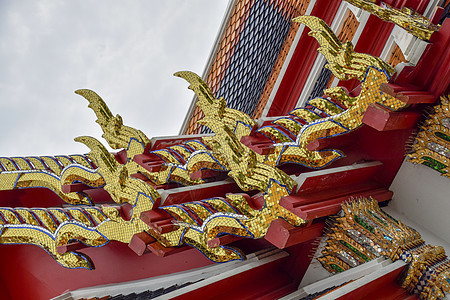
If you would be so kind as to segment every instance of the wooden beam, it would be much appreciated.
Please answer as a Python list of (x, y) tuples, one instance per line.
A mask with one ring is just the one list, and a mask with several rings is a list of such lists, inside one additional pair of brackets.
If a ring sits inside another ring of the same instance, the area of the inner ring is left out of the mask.
[(131, 249), (139, 256), (141, 256), (146, 253), (149, 253), (150, 251), (147, 247), (147, 245), (156, 241), (155, 239), (146, 232), (145, 231), (140, 233), (134, 234), (128, 245), (130, 249)]
[(305, 220), (315, 220), (313, 219), (329, 216), (338, 213), (341, 208), (341, 204), (346, 201), (353, 199), (356, 199), (360, 197), (371, 197), (378, 202), (386, 201), (392, 199), (393, 192), (386, 190), (380, 189), (380, 190), (358, 193), (320, 202), (297, 207), (293, 211), (296, 215)]
[(277, 219), (272, 221), (264, 238), (279, 249), (282, 249), (305, 242), (321, 236), (324, 226), (324, 222), (319, 222), (315, 224), (308, 226), (295, 227), (285, 221), (281, 219)]
[(380, 188), (380, 186), (377, 182), (369, 181), (368, 182), (356, 183), (353, 185), (337, 186), (333, 185), (333, 187), (325, 190), (303, 192), (293, 196), (288, 196), (284, 197), (279, 201), (280, 205), (287, 209), (292, 211), (294, 208), (305, 205), (319, 202), (335, 198), (373, 190)]
[(166, 169), (167, 167), (164, 161), (154, 154), (138, 154), (140, 155), (135, 155), (132, 160), (150, 172), (158, 172)]
[(201, 199), (207, 199), (213, 197), (224, 197), (227, 193), (231, 193), (242, 192), (238, 186), (234, 181), (230, 180), (224, 180), (220, 181), (206, 183), (199, 185), (175, 188), (168, 190), (161, 191), (161, 205), (168, 205), (179, 204), (187, 202), (195, 201)]
[(394, 130), (407, 129), (411, 128), (415, 126), (420, 117), (420, 114), (416, 112), (394, 112), (385, 107), (384, 107), (379, 104), (375, 104), (371, 103), (368, 107), (363, 117), (362, 122), (367, 125), (379, 131), (385, 131)]
[(209, 248), (214, 248), (231, 243), (239, 240), (243, 239), (243, 237), (231, 235), (223, 235), (225, 236), (218, 237), (208, 241), (207, 243)]
[(293, 178), (298, 184), (296, 195), (306, 192), (317, 192), (323, 190), (327, 190), (331, 187), (346, 186), (353, 186), (357, 184), (371, 180), (375, 174), (379, 171), (383, 164), (377, 160), (373, 162), (362, 163), (345, 166), (314, 171), (303, 173)]
[(204, 179), (216, 177), (226, 174), (224, 171), (215, 170), (209, 169), (203, 169), (199, 170), (190, 174), (190, 178), (194, 180), (199, 179)]
[(190, 249), (190, 247), (189, 246), (169, 247), (165, 247), (161, 244), (159, 242), (155, 242), (147, 245), (147, 248), (153, 253), (158, 256), (163, 257), (164, 257)]
[(309, 143), (306, 147), (309, 151), (317, 151), (328, 148), (339, 148), (343, 146), (345, 146), (356, 143), (358, 139), (358, 133), (355, 131), (344, 134), (333, 137), (323, 138), (317, 139)]
[[(268, 138), (264, 136), (261, 134), (256, 134), (256, 136), (250, 135), (252, 136), (243, 136), (240, 141), (243, 144), (257, 153), (261, 155), (267, 155), (274, 152), (274, 146), (273, 148), (274, 143)], [(272, 125), (271, 121), (269, 125)]]
[(66, 184), (61, 186), (61, 189), (63, 193), (80, 192), (85, 190), (92, 189), (92, 188), (87, 185), (83, 183), (74, 183), (72, 184)]
[(163, 234), (178, 229), (178, 226), (172, 223), (173, 219), (174, 220), (172, 216), (163, 210), (158, 209), (156, 210), (152, 210), (141, 212), (140, 219), (158, 233)]

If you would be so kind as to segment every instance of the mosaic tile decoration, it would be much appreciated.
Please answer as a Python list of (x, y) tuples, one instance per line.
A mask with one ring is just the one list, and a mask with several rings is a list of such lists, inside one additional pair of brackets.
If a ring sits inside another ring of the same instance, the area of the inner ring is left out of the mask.
[(392, 217), (381, 209), (375, 200), (363, 198), (342, 204), (342, 209), (336, 218), (331, 219), (328, 232), (325, 236), (326, 244), (318, 260), (327, 271), (334, 273), (339, 273), (362, 264), (378, 257), (383, 256), (395, 260), (401, 259), (408, 264), (406, 271), (402, 276), (401, 285), (411, 293), (419, 294), (420, 299), (436, 299), (440, 297), (444, 297), (445, 293), (450, 293), (450, 259), (449, 261), (442, 246), (432, 246), (425, 243), (418, 232)]
[[(358, 97), (351, 98), (338, 88), (326, 92), (339, 97), (342, 106), (326, 99), (310, 99), (307, 108), (295, 109), (290, 117), (278, 120), (272, 126), (260, 128), (259, 132), (273, 138), (275, 151), (266, 155), (258, 154), (240, 142), (241, 138), (250, 135), (255, 128), (255, 122), (247, 113), (228, 107), (225, 98), (216, 98), (207, 84), (196, 74), (186, 71), (174, 74), (186, 80), (198, 98), (198, 105), (205, 116), (199, 123), (208, 127), (215, 135), (148, 152), (150, 141), (142, 131), (124, 125), (120, 115), (114, 116), (101, 98), (94, 91), (80, 90), (76, 92), (88, 101), (104, 133), (103, 137), (113, 149), (124, 149), (119, 152), (120, 160), (106, 149), (100, 141), (90, 136), (76, 137), (76, 141), (85, 144), (91, 151), (85, 156), (64, 156), (33, 158), (1, 158), (0, 189), (7, 190), (35, 187), (45, 187), (53, 191), (73, 207), (40, 209), (4, 208), (0, 209), (0, 244), (31, 244), (41, 247), (64, 267), (93, 269), (93, 263), (88, 256), (78, 251), (58, 251), (74, 240), (91, 247), (100, 247), (111, 241), (129, 243), (135, 234), (148, 233), (163, 247), (172, 247), (186, 244), (195, 247), (213, 261), (220, 262), (245, 258), (240, 250), (227, 246), (209, 247), (208, 242), (225, 234), (251, 238), (263, 238), (272, 220), (282, 218), (296, 227), (306, 222), (278, 204), (281, 198), (290, 195), (296, 183), (276, 166), (282, 163), (293, 162), (313, 168), (322, 168), (343, 155), (338, 150), (308, 151), (305, 146), (313, 140), (345, 133), (360, 126), (363, 114), (370, 103), (376, 102), (394, 110), (402, 108), (405, 104), (397, 99), (379, 92), (379, 86), (387, 81), (388, 76), (385, 71), (373, 67), (369, 63), (378, 60), (370, 56), (346, 52), (351, 57), (359, 57), (358, 68), (366, 64), (362, 90)], [(204, 179), (190, 176), (202, 169), (207, 169), (226, 172), (243, 191), (258, 190), (262, 205), (257, 208), (251, 205), (250, 197), (245, 194), (228, 194), (226, 198), (196, 199), (192, 202), (179, 205), (160, 205), (160, 195), (153, 186), (175, 182), (185, 185), (202, 184)], [(141, 213), (158, 210), (166, 212), (173, 219), (168, 219), (170, 230), (158, 231), (141, 219)], [(83, 191), (83, 187), (104, 189), (114, 201), (113, 205), (95, 206)], [(158, 170), (149, 170), (141, 165), (135, 157), (148, 154), (163, 163)], [(304, 19), (309, 27), (319, 26), (315, 32), (326, 31), (330, 39), (335, 39), (334, 35), (325, 24), (314, 17)], [(327, 55), (333, 60), (333, 70), (337, 69), (345, 76), (355, 75), (351, 66), (336, 64), (340, 60), (330, 54)], [(333, 46), (328, 43), (321, 44), (322, 51)], [(124, 216), (124, 207), (128, 207), (129, 215)], [(71, 189), (81, 185), (81, 190)]]
[(450, 177), (450, 110), (449, 96), (439, 98), (441, 103), (433, 107), (432, 111), (424, 122), (416, 136), (411, 147), (411, 152), (407, 156), (408, 161), (412, 163), (425, 165), (434, 169), (442, 174), (442, 176)]

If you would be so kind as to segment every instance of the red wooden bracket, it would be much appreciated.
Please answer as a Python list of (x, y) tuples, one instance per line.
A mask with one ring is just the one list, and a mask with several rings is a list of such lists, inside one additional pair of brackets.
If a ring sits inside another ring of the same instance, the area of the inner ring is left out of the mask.
[(149, 253), (150, 250), (147, 247), (147, 245), (156, 241), (155, 239), (146, 232), (145, 231), (140, 233), (134, 234), (128, 245), (130, 249), (131, 249), (139, 256), (141, 256), (146, 253)]
[[(368, 162), (370, 163), (365, 163), (322, 170), (301, 174), (295, 179), (298, 184), (298, 189), (297, 194), (298, 196), (303, 193), (312, 192), (317, 193), (315, 192), (327, 190), (333, 194), (337, 187), (351, 187), (363, 183), (367, 183), (379, 171), (383, 164), (379, 162)], [(332, 198), (332, 195), (328, 198)]]
[(128, 203), (123, 203), (125, 204), (121, 205), (119, 211), (121, 216), (125, 221), (129, 221), (133, 215), (133, 207), (132, 205)]
[(136, 155), (133, 157), (133, 161), (134, 161), (145, 169), (151, 172), (157, 172), (163, 170), (167, 167), (164, 161), (157, 156), (153, 154), (147, 155), (149, 154), (138, 154), (140, 155)]
[(414, 127), (420, 117), (420, 114), (416, 112), (394, 112), (378, 104), (371, 103), (368, 107), (363, 117), (362, 122), (367, 125), (379, 131), (386, 131), (393, 130), (408, 129)]
[(261, 134), (257, 134), (257, 136), (243, 136), (240, 141), (243, 144), (257, 153), (261, 155), (267, 155), (273, 152), (274, 150), (273, 146), (273, 142), (269, 139)]
[(161, 244), (159, 242), (155, 242), (147, 245), (147, 248), (153, 253), (158, 256), (163, 257), (164, 257), (177, 253), (190, 249), (190, 247), (189, 246), (171, 247), (165, 247)]
[(167, 148), (171, 146), (177, 145), (193, 140), (201, 140), (202, 136), (208, 136), (206, 135), (199, 134), (195, 135), (190, 135), (171, 137), (155, 137), (151, 139), (151, 143), (147, 144), (146, 148), (146, 152), (162, 149)]
[(356, 143), (358, 139), (358, 133), (355, 131), (344, 134), (333, 137), (317, 139), (309, 143), (306, 147), (309, 151), (317, 151), (328, 148), (340, 148), (340, 147)]
[(142, 180), (143, 181), (149, 182), (149, 179), (147, 177), (140, 173), (134, 173), (136, 174), (131, 174), (130, 177)]
[(87, 185), (83, 183), (74, 183), (72, 184), (66, 184), (61, 186), (61, 189), (63, 193), (78, 192), (85, 191), (83, 190), (93, 189)]
[(190, 174), (190, 178), (193, 180), (199, 179), (203, 179), (215, 177), (222, 175), (225, 172), (216, 170), (208, 169), (202, 169), (200, 170), (199, 170)]
[(242, 192), (238, 186), (235, 182), (229, 181), (218, 181), (195, 186), (175, 188), (170, 190), (166, 190), (161, 193), (161, 203), (166, 206), (168, 205), (179, 204), (194, 201), (200, 199), (207, 199), (213, 197), (224, 197), (227, 193), (231, 193)]
[(125, 164), (127, 161), (127, 151), (124, 149), (122, 149), (122, 150), (116, 153), (114, 153), (114, 155), (117, 161), (121, 164)]
[(396, 94), (396, 98), (408, 104), (415, 104), (422, 103), (426, 104), (433, 103), (436, 101), (437, 97), (436, 98), (433, 94), (423, 91), (403, 91), (403, 92)]
[(141, 213), (140, 218), (143, 222), (150, 226), (152, 229), (161, 234), (175, 230), (179, 227), (172, 223), (173, 218), (167, 213), (163, 210), (153, 210), (145, 211)]
[(373, 190), (377, 189), (381, 186), (377, 183), (372, 181), (367, 182), (357, 183), (350, 185), (337, 186), (330, 189), (315, 191), (302, 192), (294, 196), (288, 196), (284, 197), (279, 201), (280, 205), (292, 212), (294, 208), (305, 205), (319, 202), (335, 198)]
[(321, 236), (324, 226), (324, 222), (320, 222), (313, 224), (310, 226), (295, 227), (285, 221), (281, 219), (277, 219), (272, 221), (265, 236), (265, 239), (280, 249), (282, 249), (298, 244), (308, 241)]
[(167, 233), (178, 229), (180, 227), (174, 224), (173, 224), (171, 220), (161, 220), (163, 221), (154, 222), (149, 226), (157, 232), (161, 234)]
[(149, 225), (154, 222), (173, 218), (168, 213), (163, 210), (159, 209), (155, 209), (157, 210), (151, 210), (142, 212), (140, 216), (140, 219), (145, 223), (148, 225)]
[(422, 89), (421, 88), (417, 86), (407, 85), (401, 85), (393, 83), (382, 83), (380, 86), (380, 91), (381, 91), (390, 95), (394, 97), (396, 97), (397, 94), (402, 92), (403, 91), (419, 91)]
[(378, 189), (378, 190), (363, 192), (345, 196), (316, 203), (304, 205), (294, 208), (292, 212), (301, 218), (305, 220), (314, 220), (314, 219), (328, 216), (333, 215), (339, 212), (342, 203), (349, 200), (353, 198), (356, 199), (362, 197), (371, 197), (378, 202), (386, 201), (392, 199), (393, 192), (385, 189)]
[(436, 101), (436, 97), (433, 94), (426, 91), (420, 90), (420, 88), (415, 86), (405, 86), (396, 84), (388, 83), (383, 83), (380, 87), (380, 91), (384, 92), (408, 104), (426, 103), (433, 103)]
[(209, 248), (214, 248), (231, 243), (239, 240), (243, 239), (243, 237), (230, 235), (225, 235), (220, 237), (219, 237), (209, 240), (207, 243)]

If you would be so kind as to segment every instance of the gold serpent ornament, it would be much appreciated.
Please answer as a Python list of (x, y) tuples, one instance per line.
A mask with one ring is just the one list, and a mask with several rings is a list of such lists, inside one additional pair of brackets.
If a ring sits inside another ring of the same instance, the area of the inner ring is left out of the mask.
[[(80, 251), (57, 252), (60, 247), (76, 241), (92, 247), (100, 247), (111, 241), (129, 243), (135, 234), (148, 233), (161, 245), (167, 247), (190, 245), (198, 249), (213, 261), (220, 262), (244, 258), (244, 254), (238, 249), (229, 246), (209, 247), (208, 242), (224, 234), (253, 238), (264, 237), (272, 221), (280, 217), (296, 227), (306, 222), (281, 206), (279, 201), (292, 193), (296, 182), (277, 166), (286, 163), (295, 163), (311, 168), (323, 168), (344, 155), (340, 150), (308, 151), (306, 145), (314, 140), (347, 133), (362, 125), (362, 117), (370, 103), (379, 103), (394, 110), (404, 107), (404, 103), (379, 91), (380, 84), (388, 82), (391, 70), (383, 61), (370, 55), (355, 53), (351, 44), (341, 44), (323, 21), (314, 17), (302, 17), (295, 19), (311, 28), (311, 33), (320, 43), (319, 51), (325, 55), (330, 69), (339, 78), (357, 78), (363, 82), (360, 96), (350, 97), (340, 87), (325, 91), (346, 105), (340, 106), (326, 99), (316, 98), (309, 101), (308, 105), (322, 112), (320, 116), (308, 108), (296, 108), (290, 115), (258, 129), (255, 122), (247, 114), (227, 107), (225, 99), (217, 99), (202, 79), (192, 72), (185, 71), (174, 74), (186, 80), (199, 99), (197, 103), (205, 116), (200, 122), (211, 129), (214, 134), (168, 147), (153, 149), (151, 140), (141, 131), (125, 125), (120, 115), (114, 116), (105, 103), (94, 91), (80, 90), (75, 92), (89, 101), (89, 107), (95, 112), (105, 140), (114, 149), (124, 149), (113, 155), (95, 138), (86, 136), (75, 138), (90, 149), (90, 154), (48, 157), (0, 158), (0, 190), (9, 190), (40, 187), (49, 188), (70, 206), (60, 208), (0, 208), (0, 244), (32, 244), (42, 247), (64, 267), (93, 269), (93, 262)], [(185, 186), (203, 184), (208, 180), (191, 175), (204, 169), (219, 171), (233, 179), (242, 191), (257, 191), (253, 198), (244, 193), (206, 199), (191, 199), (184, 203), (165, 206), (154, 186), (175, 183)], [(165, 211), (171, 216), (172, 230), (160, 233), (141, 220), (141, 214), (153, 210)], [(254, 132), (264, 134), (273, 141), (273, 151), (265, 155), (259, 154), (243, 144), (240, 139)], [(95, 205), (94, 200), (83, 190), (66, 192), (65, 187), (82, 184), (87, 189), (104, 189), (112, 199), (110, 205)], [(147, 168), (143, 162), (152, 160), (160, 162), (159, 168)], [(289, 131), (292, 138), (280, 132), (279, 125)], [(129, 216), (122, 215), (126, 206)], [(253, 205), (256, 198), (260, 205)]]

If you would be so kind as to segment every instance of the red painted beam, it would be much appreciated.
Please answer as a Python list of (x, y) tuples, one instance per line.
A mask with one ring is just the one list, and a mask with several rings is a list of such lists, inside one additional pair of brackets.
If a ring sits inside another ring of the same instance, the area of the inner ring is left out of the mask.
[(261, 134), (256, 133), (258, 134), (254, 135), (248, 136), (243, 136), (240, 141), (243, 144), (257, 153), (261, 155), (267, 155), (274, 152), (274, 148), (273, 147), (274, 143), (268, 138)]
[(250, 269), (249, 270), (210, 284), (173, 298), (174, 299), (259, 299), (263, 300), (268, 299), (277, 299), (295, 290), (298, 286), (292, 280), (291, 276), (283, 271), (282, 267), (288, 258), (284, 258)]
[(133, 207), (132, 205), (128, 203), (125, 203), (120, 206), (119, 211), (121, 216), (125, 221), (129, 221), (133, 215)]
[(360, 193), (355, 194), (324, 201), (323, 202), (315, 203), (297, 207), (293, 211), (296, 215), (305, 220), (315, 220), (313, 219), (329, 216), (338, 213), (341, 208), (341, 204), (346, 201), (353, 199), (357, 199), (360, 197), (371, 197), (377, 201), (380, 202), (386, 201), (392, 199), (393, 192), (383, 189), (378, 190)]
[(163, 204), (164, 206), (183, 203), (187, 202), (196, 201), (200, 199), (207, 199), (213, 197), (223, 197), (228, 193), (232, 193), (241, 192), (240, 188), (239, 188), (235, 182), (229, 181), (221, 181), (219, 182), (209, 183), (198, 186), (183, 187), (167, 190), (162, 195)]
[(155, 242), (156, 240), (146, 232), (142, 232), (140, 233), (134, 234), (128, 245), (130, 249), (132, 249), (138, 256), (142, 256), (144, 254), (149, 252), (149, 249), (147, 248), (148, 244)]
[(207, 243), (209, 248), (214, 248), (228, 244), (239, 240), (243, 239), (243, 237), (230, 235), (223, 235), (225, 236), (218, 237), (208, 241)]
[(179, 227), (179, 226), (172, 223), (172, 220), (161, 220), (163, 221), (159, 221), (151, 223), (150, 226), (151, 228), (160, 234), (164, 234), (178, 229)]
[(408, 104), (427, 103), (434, 103), (436, 99), (434, 95), (428, 92), (419, 90), (415, 87), (397, 85), (393, 84), (387, 84), (385, 83), (381, 85), (380, 90)]
[(83, 269), (67, 269), (58, 264), (49, 254), (39, 247), (31, 245), (1, 245), (0, 252), (2, 259), (0, 271), (0, 280), (8, 289), (11, 297), (7, 298), (0, 287), (0, 299), (50, 299), (59, 295), (68, 290), (75, 290), (81, 288), (142, 279), (189, 270), (213, 264), (202, 253), (195, 249), (191, 248), (181, 253), (171, 255), (167, 258), (152, 255), (138, 256), (123, 243), (113, 241), (102, 247), (88, 247), (80, 250), (91, 258), (95, 265), (95, 269), (90, 271)]
[(356, 144), (358, 142), (359, 136), (358, 138), (358, 133), (355, 131), (353, 131), (348, 133), (340, 135), (333, 137), (323, 138), (317, 139), (309, 143), (306, 147), (309, 151), (318, 151), (324, 149), (333, 149), (338, 148), (352, 144)]
[(164, 161), (156, 155), (154, 154), (138, 154), (140, 155), (135, 155), (132, 160), (150, 172), (157, 172), (163, 170), (167, 168)]
[(160, 242), (155, 242), (147, 245), (147, 247), (151, 252), (160, 257), (165, 257), (181, 252), (191, 249), (192, 248), (188, 246), (170, 247), (166, 247), (159, 243)]
[(202, 169), (200, 170), (199, 170), (190, 174), (190, 178), (194, 180), (199, 179), (206, 179), (220, 176), (224, 174), (226, 172), (222, 171), (215, 170), (209, 169)]
[(416, 124), (420, 117), (420, 114), (416, 112), (394, 112), (383, 106), (379, 104), (372, 103), (368, 107), (363, 117), (362, 122), (367, 125), (379, 131), (399, 130), (413, 128)]
[(156, 210), (151, 210), (142, 212), (140, 216), (140, 219), (145, 223), (148, 225), (149, 225), (154, 222), (173, 218), (168, 213), (163, 210), (159, 209), (154, 209)]
[(174, 220), (172, 216), (163, 210), (157, 209), (158, 210), (153, 210), (141, 212), (140, 219), (158, 233), (163, 234), (178, 229), (178, 226), (172, 223), (173, 219)]
[(122, 149), (122, 150), (118, 152), (113, 154), (118, 162), (121, 164), (125, 164), (127, 161), (127, 153), (125, 149)]
[(72, 184), (66, 184), (61, 186), (61, 190), (63, 193), (80, 192), (85, 190), (92, 189), (92, 188), (87, 185), (83, 183), (74, 183)]
[(409, 298), (409, 293), (399, 285), (396, 281), (397, 279), (403, 271), (405, 267), (401, 267), (396, 269), (389, 273), (375, 280), (371, 281), (360, 287), (353, 290), (336, 299), (342, 300), (367, 299), (367, 300), (384, 299), (388, 300), (399, 299), (405, 299)]
[(272, 221), (264, 238), (279, 249), (282, 249), (305, 242), (316, 238), (321, 236), (324, 226), (325, 226), (323, 222), (321, 222), (308, 226), (295, 227), (285, 221), (281, 219), (277, 219)]
[(189, 135), (185, 136), (178, 136), (170, 138), (171, 137), (158, 137), (152, 138), (152, 142), (147, 145), (146, 150), (147, 152), (162, 149), (187, 142), (191, 140), (201, 140), (201, 136), (192, 136)]
[(397, 98), (403, 102), (410, 104), (424, 103), (426, 104), (433, 103), (436, 101), (437, 97), (436, 97), (432, 94), (425, 91), (405, 91), (398, 94), (397, 93)]
[(369, 181), (381, 168), (383, 164), (379, 164), (363, 165), (364, 166), (352, 168), (353, 166), (339, 168), (334, 171), (331, 168), (329, 173), (324, 174), (320, 172), (316, 176), (313, 172), (309, 177), (308, 173), (299, 175), (299, 180), (302, 175), (306, 177), (303, 182), (299, 183), (299, 187), (297, 193), (297, 195), (304, 192), (317, 192), (323, 190), (328, 190), (332, 187), (354, 186), (354, 185)]
[(326, 200), (335, 198), (373, 190), (380, 188), (380, 186), (377, 182), (369, 181), (368, 182), (356, 183), (352, 185), (347, 185), (343, 186), (337, 185), (333, 185), (333, 188), (329, 188), (324, 190), (299, 193), (296, 195), (284, 197), (279, 201), (280, 205), (287, 209), (291, 211), (296, 208), (304, 205), (321, 202)]

